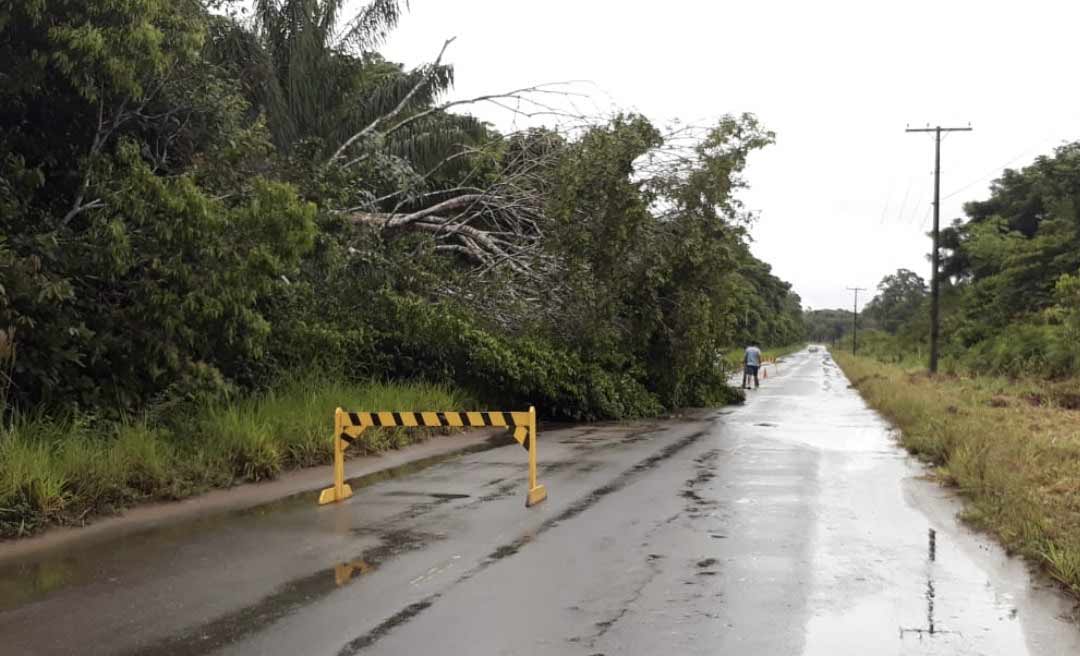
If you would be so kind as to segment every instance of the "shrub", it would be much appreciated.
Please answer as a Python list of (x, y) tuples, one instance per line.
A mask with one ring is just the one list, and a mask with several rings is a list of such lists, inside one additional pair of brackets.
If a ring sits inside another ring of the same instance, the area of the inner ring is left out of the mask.
[(658, 400), (632, 373), (610, 371), (537, 337), (510, 337), (487, 331), (465, 316), (448, 307), (396, 295), (383, 296), (377, 313), (385, 322), (378, 339), (379, 350), (392, 355), (393, 366), (385, 373), (395, 378), (422, 379), (463, 385), (476, 396), (496, 405), (520, 407), (532, 403), (546, 417), (572, 420), (584, 420), (651, 415), (662, 410)]

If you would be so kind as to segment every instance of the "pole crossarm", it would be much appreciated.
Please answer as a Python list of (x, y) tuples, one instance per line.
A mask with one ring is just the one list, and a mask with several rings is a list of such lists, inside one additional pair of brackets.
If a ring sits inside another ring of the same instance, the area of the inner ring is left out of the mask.
[(967, 126), (969, 127), (953, 127), (949, 128), (941, 127), (913, 128), (906, 128), (904, 132), (933, 132), (931, 133), (941, 132), (972, 131), (973, 127)]

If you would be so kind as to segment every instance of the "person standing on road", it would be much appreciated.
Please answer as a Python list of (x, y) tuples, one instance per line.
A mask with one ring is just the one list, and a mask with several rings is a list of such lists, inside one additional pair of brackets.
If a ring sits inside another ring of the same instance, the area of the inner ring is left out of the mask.
[(761, 364), (762, 354), (754, 341), (745, 349), (744, 358), (744, 366), (743, 389), (750, 389), (749, 381), (752, 376), (754, 383), (754, 388), (759, 388), (758, 371)]

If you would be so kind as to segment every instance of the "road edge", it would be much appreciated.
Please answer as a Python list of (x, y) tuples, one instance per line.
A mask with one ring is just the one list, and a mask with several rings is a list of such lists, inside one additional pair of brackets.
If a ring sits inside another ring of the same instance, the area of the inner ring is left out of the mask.
[[(112, 539), (139, 531), (267, 505), (295, 496), (311, 494), (313, 507), (318, 490), (333, 481), (333, 464), (326, 464), (290, 470), (269, 481), (241, 484), (227, 488), (216, 488), (201, 494), (174, 501), (158, 501), (136, 505), (113, 515), (98, 517), (83, 526), (58, 526), (28, 537), (0, 541), (0, 565), (46, 551), (78, 543)], [(445, 436), (438, 436), (394, 450), (351, 458), (345, 461), (345, 476), (346, 480), (369, 476), (430, 459), (430, 466), (443, 458), (471, 452), (486, 444), (493, 448), (514, 443), (500, 440), (501, 431), (494, 429), (482, 429)]]

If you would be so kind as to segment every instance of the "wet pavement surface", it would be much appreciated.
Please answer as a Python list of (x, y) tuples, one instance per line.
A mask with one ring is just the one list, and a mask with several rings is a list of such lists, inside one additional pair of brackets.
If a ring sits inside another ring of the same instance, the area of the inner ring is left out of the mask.
[(825, 352), (802, 352), (783, 360), (744, 406), (691, 413), (682, 419), (540, 430), (540, 480), (549, 489), (549, 501), (524, 509), (526, 458), (519, 445), (491, 445), (354, 481), (355, 496), (341, 504), (317, 508), (312, 494), (80, 544), (77, 540), (0, 564), (0, 653), (6, 654), (764, 654), (956, 654), (1051, 655), (1080, 654), (1080, 629), (1066, 619), (1073, 605), (1052, 588), (1030, 580), (1025, 566), (955, 522), (956, 499), (921, 477), (923, 470), (896, 447), (884, 422), (866, 407)]

